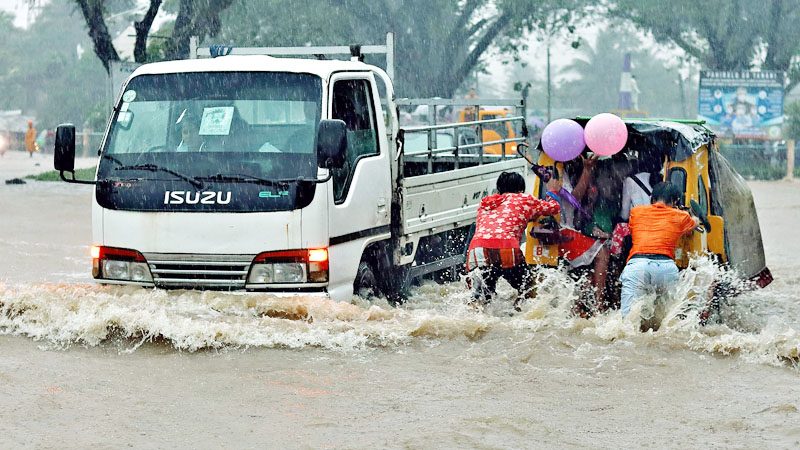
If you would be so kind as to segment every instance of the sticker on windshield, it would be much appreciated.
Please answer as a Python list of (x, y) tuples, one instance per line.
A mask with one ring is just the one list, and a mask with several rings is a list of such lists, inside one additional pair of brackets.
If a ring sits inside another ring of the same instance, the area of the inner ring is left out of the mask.
[(119, 113), (117, 117), (117, 122), (123, 129), (127, 129), (130, 125), (132, 121), (133, 117), (133, 113), (129, 111), (125, 111)]
[(231, 106), (229, 107), (210, 107), (204, 108), (199, 133), (201, 135), (227, 135), (229, 134), (235, 107)]
[(129, 103), (134, 101), (137, 95), (136, 91), (134, 90), (129, 90), (123, 93), (122, 100), (125, 102)]

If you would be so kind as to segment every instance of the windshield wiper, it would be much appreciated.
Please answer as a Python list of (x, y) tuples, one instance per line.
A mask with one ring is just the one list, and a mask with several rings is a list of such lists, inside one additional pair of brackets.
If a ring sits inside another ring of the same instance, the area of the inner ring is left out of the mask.
[(281, 180), (266, 179), (246, 174), (225, 174), (219, 173), (214, 175), (203, 177), (197, 177), (196, 180), (209, 181), (231, 182), (240, 183), (250, 183), (262, 185), (270, 185), (274, 186), (287, 184), (296, 180), (279, 179)]
[(113, 170), (138, 170), (154, 172), (159, 172), (159, 171), (167, 173), (177, 177), (189, 183), (199, 189), (203, 189), (203, 184), (197, 179), (180, 173), (171, 169), (150, 163), (134, 165), (124, 165), (121, 161), (114, 157), (109, 155), (103, 155), (103, 158), (108, 159), (116, 163), (118, 165)]

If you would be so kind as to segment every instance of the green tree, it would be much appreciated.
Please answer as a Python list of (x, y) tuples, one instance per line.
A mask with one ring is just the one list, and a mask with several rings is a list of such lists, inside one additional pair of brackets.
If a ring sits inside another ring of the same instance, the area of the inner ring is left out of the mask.
[(0, 109), (21, 109), (37, 118), (37, 128), (53, 128), (57, 123), (70, 121), (80, 125), (85, 119), (86, 112), (105, 99), (106, 77), (101, 64), (87, 54), (80, 58), (76, 49), (80, 45), (88, 49), (90, 42), (80, 24), (73, 16), (74, 5), (66, 0), (54, 0), (43, 5), (34, 22), (26, 29), (15, 28), (8, 16), (0, 15), (0, 89), (4, 93), (0, 100)]
[(639, 109), (647, 112), (652, 116), (678, 118), (692, 116), (693, 108), (688, 105), (696, 105), (696, 97), (680, 90), (686, 88), (679, 81), (679, 77), (686, 76), (683, 70), (678, 70), (675, 63), (659, 56), (661, 48), (645, 48), (637, 35), (624, 27), (613, 27), (600, 33), (594, 45), (582, 45), (579, 51), (579, 56), (561, 70), (560, 75), (575, 79), (559, 84), (555, 95), (556, 107), (563, 109), (579, 108), (582, 114), (592, 114), (617, 109), (619, 88), (624, 56), (630, 52), (633, 66), (632, 73), (636, 78), (639, 90)]
[(784, 134), (788, 139), (792, 139), (796, 141), (800, 141), (800, 102), (795, 101), (786, 105), (785, 113), (786, 115), (786, 122), (784, 125)]
[(797, 61), (800, 50), (800, 27), (796, 26), (800, 18), (800, 0), (767, 0), (758, 2), (750, 0), (672, 0), (667, 8), (662, 0), (614, 0), (609, 12), (611, 16), (626, 19), (643, 30), (650, 32), (659, 41), (672, 42), (696, 59), (704, 68), (730, 70), (756, 68), (789, 72), (791, 86), (800, 81), (800, 66)]
[[(220, 29), (220, 13), (232, 4), (233, 0), (178, 0), (178, 10), (170, 38), (164, 47), (164, 56), (168, 59), (186, 58), (189, 53), (189, 41), (191, 36), (205, 37), (215, 35)], [(120, 60), (120, 56), (113, 44), (113, 35), (109, 30), (106, 19), (115, 0), (74, 0), (83, 15), (96, 54), (107, 71), (109, 71), (111, 62)], [(134, 50), (134, 61), (143, 63), (148, 61), (147, 48), (148, 38), (155, 18), (164, 0), (149, 0), (148, 7), (144, 15), (133, 23), (136, 34)]]
[(256, 46), (320, 45), (382, 42), (386, 32), (393, 31), (396, 37), (396, 81), (398, 92), (405, 96), (452, 96), (480, 65), (488, 50), (495, 47), (512, 54), (518, 47), (525, 31), (537, 27), (540, 20), (553, 11), (570, 11), (570, 16), (581, 12), (584, 1), (525, 0), (331, 0), (316, 2), (289, 2), (285, 0), (239, 0), (222, 15), (223, 25), (217, 40), (231, 45)]

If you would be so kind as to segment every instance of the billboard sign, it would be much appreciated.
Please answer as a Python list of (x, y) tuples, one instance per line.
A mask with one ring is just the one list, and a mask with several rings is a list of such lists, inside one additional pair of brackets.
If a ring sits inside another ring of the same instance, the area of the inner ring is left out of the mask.
[(783, 121), (783, 110), (784, 78), (782, 72), (772, 71), (727, 71), (705, 70), (700, 73), (698, 118), (706, 121), (708, 126), (721, 136), (735, 138), (781, 140), (781, 129)]

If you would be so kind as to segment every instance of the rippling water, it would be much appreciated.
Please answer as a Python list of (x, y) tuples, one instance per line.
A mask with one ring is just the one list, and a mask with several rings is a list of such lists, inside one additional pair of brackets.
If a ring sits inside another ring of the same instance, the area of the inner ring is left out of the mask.
[(395, 348), (418, 345), (437, 345), (443, 341), (458, 339), (475, 343), (503, 338), (515, 346), (537, 339), (549, 344), (582, 339), (598, 343), (608, 343), (618, 340), (689, 349), (724, 355), (737, 355), (749, 361), (794, 366), (800, 356), (800, 335), (790, 323), (777, 317), (759, 315), (756, 304), (770, 300), (763, 292), (751, 292), (727, 304), (717, 324), (698, 326), (698, 309), (692, 300), (695, 292), (705, 292), (718, 272), (709, 261), (695, 261), (696, 270), (683, 272), (677, 299), (668, 306), (664, 323), (658, 331), (642, 334), (632, 320), (623, 320), (615, 310), (586, 320), (574, 316), (569, 312), (577, 296), (574, 284), (562, 271), (548, 270), (541, 281), (538, 298), (523, 305), (523, 311), (516, 313), (511, 307), (513, 292), (509, 287), (501, 291), (497, 301), (480, 312), (466, 306), (467, 294), (462, 284), (440, 285), (430, 283), (418, 288), (409, 301), (396, 308), (380, 300), (370, 301), (354, 297), (350, 303), (340, 303), (315, 297), (278, 297), (267, 294), (237, 294), (213, 292), (147, 290), (131, 287), (100, 286), (89, 284), (28, 284), (0, 286), (0, 333), (26, 336), (56, 347), (67, 347), (74, 344), (93, 346), (115, 341), (123, 350), (130, 351), (147, 342), (163, 341), (179, 350), (193, 351), (212, 348), (235, 347), (299, 348), (308, 347), (350, 352), (374, 348)]
[[(637, 325), (613, 312), (584, 320), (569, 313), (577, 294), (573, 282), (561, 271), (546, 270), (536, 298), (516, 313), (511, 306), (512, 289), (502, 284), (498, 300), (480, 312), (467, 307), (463, 284), (424, 284), (400, 307), (354, 297), (350, 303), (262, 294), (152, 290), (94, 285), (88, 278), (89, 189), (39, 183), (0, 191), (0, 203), (18, 213), (4, 220), (0, 241), (0, 377), (0, 416), (6, 444), (58, 446), (64, 433), (72, 446), (254, 445), (267, 443), (292, 447), (429, 447), (678, 446), (790, 447), (800, 445), (799, 401), (800, 313), (796, 256), (800, 242), (785, 231), (800, 222), (800, 185), (762, 182), (754, 184), (769, 263), (777, 279), (768, 289), (748, 292), (726, 304), (717, 322), (700, 327), (693, 293), (704, 291), (719, 272), (706, 260), (695, 260), (695, 270), (683, 272), (679, 290), (659, 331), (640, 333)], [(108, 435), (76, 432), (58, 410), (113, 428)], [(173, 427), (139, 416), (153, 406)], [(219, 429), (236, 430), (236, 437), (226, 437)]]

